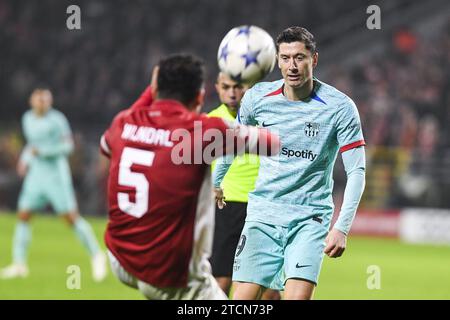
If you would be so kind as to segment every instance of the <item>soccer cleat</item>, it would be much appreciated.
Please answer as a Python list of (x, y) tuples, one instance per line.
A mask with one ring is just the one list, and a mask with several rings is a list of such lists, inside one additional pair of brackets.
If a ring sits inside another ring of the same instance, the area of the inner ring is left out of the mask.
[(23, 278), (28, 277), (29, 273), (28, 267), (24, 264), (12, 264), (0, 270), (0, 279), (6, 279)]
[(106, 255), (102, 252), (100, 251), (91, 259), (92, 273), (93, 280), (97, 282), (101, 282), (106, 277), (107, 273), (107, 260)]

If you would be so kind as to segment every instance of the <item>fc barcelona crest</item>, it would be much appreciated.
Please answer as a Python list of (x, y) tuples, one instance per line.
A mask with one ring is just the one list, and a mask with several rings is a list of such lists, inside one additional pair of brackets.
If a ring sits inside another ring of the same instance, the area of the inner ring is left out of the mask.
[(306, 122), (305, 124), (304, 131), (306, 136), (309, 137), (316, 137), (319, 133), (319, 129), (320, 125), (318, 123)]

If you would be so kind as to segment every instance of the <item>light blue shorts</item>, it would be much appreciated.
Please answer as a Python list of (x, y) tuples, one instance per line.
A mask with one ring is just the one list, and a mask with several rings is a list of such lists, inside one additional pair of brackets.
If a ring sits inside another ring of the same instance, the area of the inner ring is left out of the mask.
[(45, 180), (41, 178), (39, 179), (35, 176), (27, 176), (24, 182), (19, 196), (18, 205), (19, 210), (23, 210), (36, 211), (41, 210), (49, 203), (57, 214), (65, 214), (77, 210), (77, 206), (75, 194), (70, 177), (59, 177), (55, 175)]
[(246, 221), (236, 251), (233, 272), (233, 281), (255, 283), (267, 288), (283, 290), (286, 280), (293, 278), (307, 280), (317, 285), (324, 254), (325, 240), (328, 233), (330, 223), (329, 219), (323, 219), (322, 215), (308, 215), (292, 223), (288, 227), (274, 225), (253, 221)]

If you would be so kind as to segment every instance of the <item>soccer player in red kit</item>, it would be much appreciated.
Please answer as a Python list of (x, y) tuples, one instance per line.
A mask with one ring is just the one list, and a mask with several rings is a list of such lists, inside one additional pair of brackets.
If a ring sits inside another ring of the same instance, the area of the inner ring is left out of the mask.
[(214, 199), (209, 167), (210, 162), (215, 158), (225, 154), (247, 152), (263, 155), (271, 155), (279, 152), (279, 138), (264, 129), (237, 125), (218, 118), (211, 118), (199, 113), (204, 99), (203, 80), (204, 82), (203, 63), (191, 55), (174, 55), (162, 60), (154, 73), (152, 85), (131, 108), (119, 113), (101, 139), (101, 151), (110, 158), (108, 187), (109, 217), (105, 238), (113, 271), (122, 282), (140, 290), (148, 299), (227, 299), (211, 274), (208, 260), (211, 250), (214, 225)]

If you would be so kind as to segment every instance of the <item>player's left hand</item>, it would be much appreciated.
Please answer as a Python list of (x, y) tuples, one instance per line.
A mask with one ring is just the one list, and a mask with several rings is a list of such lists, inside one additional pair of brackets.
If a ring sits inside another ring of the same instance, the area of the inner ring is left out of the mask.
[(225, 199), (223, 191), (223, 189), (219, 187), (215, 187), (214, 189), (215, 199), (216, 202), (219, 208), (219, 209), (223, 209), (226, 205)]
[(336, 258), (341, 256), (345, 250), (346, 247), (347, 237), (344, 233), (339, 230), (335, 229), (332, 229), (327, 236), (325, 240), (326, 246), (325, 250), (324, 248), (324, 253), (328, 255), (328, 256), (332, 258)]
[(20, 177), (22, 178), (25, 177), (26, 174), (28, 169), (28, 165), (25, 163), (21, 161), (19, 161), (16, 169), (19, 176)]

